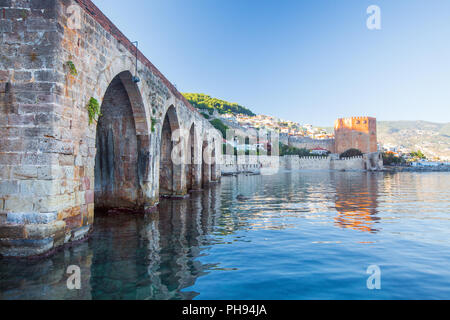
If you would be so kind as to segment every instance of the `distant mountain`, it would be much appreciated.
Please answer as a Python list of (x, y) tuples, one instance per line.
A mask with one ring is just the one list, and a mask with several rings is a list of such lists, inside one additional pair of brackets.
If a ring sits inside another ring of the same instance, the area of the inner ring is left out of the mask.
[(251, 116), (257, 115), (250, 110), (236, 103), (232, 103), (221, 99), (214, 98), (208, 95), (196, 93), (182, 93), (185, 98), (191, 103), (191, 105), (200, 110), (211, 114), (211, 116), (216, 109), (220, 114), (225, 114), (230, 113), (235, 115), (240, 114)]
[(415, 151), (420, 150), (424, 152), (427, 157), (439, 157), (443, 159), (450, 159), (450, 123), (437, 123), (422, 121), (379, 121), (377, 125), (378, 129), (378, 139), (381, 145), (386, 145), (387, 144), (404, 148), (410, 151)]

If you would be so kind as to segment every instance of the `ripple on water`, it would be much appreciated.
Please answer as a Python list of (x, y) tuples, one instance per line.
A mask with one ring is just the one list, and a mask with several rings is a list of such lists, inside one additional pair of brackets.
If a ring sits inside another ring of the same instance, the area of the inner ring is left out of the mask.
[[(95, 216), (95, 232), (88, 242), (56, 254), (46, 260), (27, 262), (0, 261), (0, 299), (334, 299), (450, 299), (450, 240), (450, 173), (411, 173), (381, 174), (322, 172), (294, 172), (268, 176), (245, 176), (224, 178), (222, 184), (192, 195), (190, 199), (175, 201), (163, 200), (158, 211), (151, 214), (115, 214)], [(82, 290), (75, 292), (67, 290), (66, 283), (67, 277), (66, 270), (69, 265), (80, 265), (82, 274)], [(382, 291), (367, 290), (367, 267), (378, 264), (382, 272)]]

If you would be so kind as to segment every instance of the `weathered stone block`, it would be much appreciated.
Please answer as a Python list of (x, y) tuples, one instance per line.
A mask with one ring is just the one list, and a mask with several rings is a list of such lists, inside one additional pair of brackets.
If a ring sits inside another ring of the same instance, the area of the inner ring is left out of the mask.
[(0, 196), (8, 196), (16, 194), (20, 193), (19, 192), (19, 185), (18, 181), (0, 181)]
[(28, 71), (15, 71), (14, 74), (14, 81), (31, 81), (32, 77), (32, 73)]
[(36, 166), (15, 166), (12, 171), (13, 173), (12, 175), (13, 179), (20, 180), (26, 180), (37, 179), (38, 177), (38, 171)]
[(11, 126), (26, 126), (35, 125), (35, 115), (33, 114), (24, 114), (20, 115), (16, 114), (10, 114), (8, 117), (8, 125)]
[(31, 32), (42, 31), (57, 31), (57, 25), (54, 21), (42, 18), (31, 18), (26, 20), (26, 22), (27, 30)]
[(0, 225), (0, 237), (4, 239), (21, 239), (25, 238), (25, 227), (22, 225)]
[[(9, 71), (4, 70), (0, 70), (0, 82), (4, 82), (8, 81), (10, 76)], [(5, 92), (5, 88), (3, 88), (0, 92)]]
[(62, 166), (73, 166), (74, 164), (74, 156), (72, 155), (66, 155), (62, 154), (58, 156), (59, 161), (59, 165)]
[(51, 196), (59, 194), (59, 188), (56, 181), (52, 180), (25, 180), (19, 181), (20, 189), (20, 195), (38, 196), (36, 197), (43, 196)]
[(60, 82), (64, 80), (64, 77), (53, 70), (40, 70), (34, 72), (34, 76), (36, 81), (49, 82)]
[(61, 177), (56, 174), (61, 171), (56, 168), (51, 167), (53, 166), (47, 165), (49, 166), (37, 166), (37, 178), (40, 180), (48, 180), (57, 179)]
[(5, 19), (1, 19), (0, 22), (0, 32), (7, 33), (13, 32), (12, 31), (12, 21), (6, 20)]
[(9, 139), (0, 139), (0, 152), (21, 152), (23, 149), (23, 140), (19, 138), (11, 138)]
[(0, 165), (10, 165), (8, 166), (16, 165), (20, 165), (21, 163), (22, 158), (22, 154), (18, 153), (4, 153), (0, 152)]
[(49, 153), (45, 154), (31, 153), (27, 153), (22, 156), (22, 163), (25, 165), (33, 165), (37, 166), (42, 165), (54, 165), (58, 163), (58, 155), (56, 154), (51, 154)]
[(13, 196), (9, 196), (9, 197), (5, 199), (4, 210), (10, 212), (8, 211), (15, 212), (29, 212), (33, 210), (33, 204), (32, 199), (25, 197)]
[(48, 224), (56, 221), (57, 217), (57, 212), (50, 212), (46, 213), (42, 212), (27, 213), (23, 213), (7, 212), (7, 219), (6, 223), (11, 224)]
[[(0, 165), (0, 180), (10, 180), (11, 178), (11, 172), (13, 167), (12, 166), (4, 165)], [(0, 208), (1, 210), (1, 206)]]
[(59, 232), (65, 232), (66, 225), (64, 221), (57, 221), (47, 224), (30, 224), (24, 226), (24, 231), (27, 239), (45, 239), (53, 237)]

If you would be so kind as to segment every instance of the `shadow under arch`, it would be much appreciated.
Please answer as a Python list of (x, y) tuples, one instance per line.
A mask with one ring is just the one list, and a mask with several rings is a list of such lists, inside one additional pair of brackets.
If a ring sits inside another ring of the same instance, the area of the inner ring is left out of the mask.
[[(181, 161), (183, 154), (182, 155), (183, 149), (178, 145), (178, 151), (175, 147), (175, 143), (179, 141), (181, 137), (175, 135), (176, 132), (180, 133), (180, 126), (176, 109), (172, 104), (167, 110), (163, 120), (161, 132), (161, 139), (159, 181), (159, 195), (162, 197), (168, 197), (182, 195), (186, 193), (181, 184), (182, 174), (182, 166)], [(177, 161), (174, 161), (175, 156)]]
[(96, 134), (95, 183), (95, 209), (128, 208), (137, 209), (144, 208), (149, 200), (145, 191), (146, 185), (149, 181), (150, 139), (146, 113), (139, 87), (132, 80), (132, 75), (130, 71), (123, 71), (114, 77), (109, 84), (105, 92), (101, 106), (101, 115), (98, 120)]

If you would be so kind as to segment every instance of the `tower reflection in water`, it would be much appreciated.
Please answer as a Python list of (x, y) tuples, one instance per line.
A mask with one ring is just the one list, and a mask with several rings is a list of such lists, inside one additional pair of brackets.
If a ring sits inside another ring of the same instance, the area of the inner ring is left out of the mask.
[[(338, 215), (335, 219), (336, 225), (343, 228), (347, 228), (367, 232), (375, 233), (379, 231), (376, 227), (377, 222), (381, 219), (377, 216), (378, 212), (378, 185), (379, 181), (374, 174), (369, 173), (347, 174), (332, 173), (331, 178), (336, 189), (335, 198), (335, 209)], [(338, 179), (335, 175), (339, 175)]]

